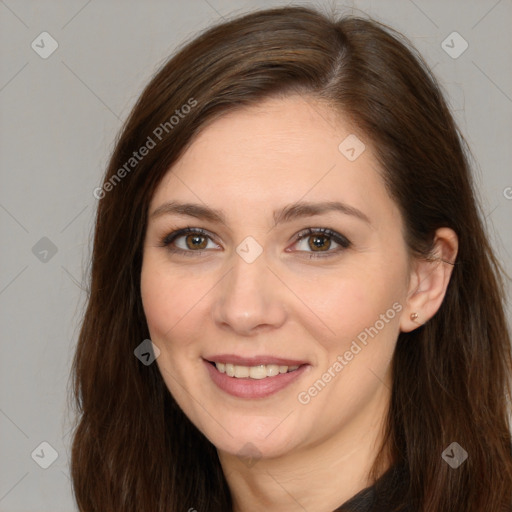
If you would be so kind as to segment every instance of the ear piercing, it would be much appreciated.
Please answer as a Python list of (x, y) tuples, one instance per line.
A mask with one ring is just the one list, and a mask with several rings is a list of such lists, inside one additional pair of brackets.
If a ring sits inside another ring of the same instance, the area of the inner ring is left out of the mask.
[(413, 312), (410, 316), (410, 317), (412, 321), (416, 321), (418, 318), (418, 314), (415, 312)]

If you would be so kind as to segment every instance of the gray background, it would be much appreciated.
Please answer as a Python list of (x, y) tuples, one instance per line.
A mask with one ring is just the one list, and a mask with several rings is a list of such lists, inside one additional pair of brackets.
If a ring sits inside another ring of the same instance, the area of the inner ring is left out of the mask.
[[(2, 53), (0, 72), (0, 164), (2, 185), (0, 189), (0, 222), (2, 246), (0, 272), (0, 311), (2, 353), (0, 375), (0, 511), (18, 512), (75, 511), (69, 477), (70, 414), (65, 407), (70, 366), (85, 298), (84, 289), (96, 201), (92, 193), (100, 181), (118, 130), (150, 76), (181, 42), (221, 18), (256, 8), (285, 5), (276, 1), (193, 0), (188, 2), (166, 1), (76, 0), (64, 2), (0, 0), (0, 33)], [(407, 0), (366, 1), (316, 2), (312, 5), (339, 5), (342, 12), (362, 11), (402, 31), (418, 47), (439, 78), (459, 124), (472, 149), (477, 163), (475, 172), (482, 203), (496, 249), (508, 273), (512, 274), (512, 238), (510, 224), (512, 205), (511, 141), (512, 127), (511, 31), (512, 0), (447, 1)], [(470, 44), (467, 50), (455, 60), (443, 50), (441, 43), (455, 30)], [(60, 45), (52, 55), (43, 60), (30, 46), (46, 30)], [(50, 450), (37, 448), (44, 440), (58, 452), (58, 457), (48, 469), (42, 469), (31, 456), (37, 447), (34, 459), (50, 461)]]

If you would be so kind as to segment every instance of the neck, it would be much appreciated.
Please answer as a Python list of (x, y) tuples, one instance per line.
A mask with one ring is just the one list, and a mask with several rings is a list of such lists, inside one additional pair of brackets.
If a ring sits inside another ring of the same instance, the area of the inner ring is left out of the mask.
[[(235, 455), (219, 451), (219, 457), (233, 500), (233, 512), (292, 512), (305, 509), (309, 512), (331, 512), (360, 491), (373, 483), (369, 478), (369, 474), (382, 441), (384, 423), (389, 405), (389, 390), (383, 385), (383, 390), (360, 414), (332, 436), (313, 445), (303, 446), (276, 458), (262, 458), (248, 464)], [(386, 454), (384, 463), (378, 477), (390, 466), (390, 456)]]

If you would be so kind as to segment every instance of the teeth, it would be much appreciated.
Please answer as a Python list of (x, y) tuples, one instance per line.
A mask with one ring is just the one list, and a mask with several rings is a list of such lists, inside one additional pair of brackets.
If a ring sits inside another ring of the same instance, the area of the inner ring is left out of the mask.
[(223, 363), (215, 362), (216, 367), (219, 372), (224, 373), (231, 377), (240, 378), (262, 379), (293, 371), (299, 368), (299, 366), (295, 366), (265, 365), (259, 365), (250, 367), (230, 364), (231, 363)]

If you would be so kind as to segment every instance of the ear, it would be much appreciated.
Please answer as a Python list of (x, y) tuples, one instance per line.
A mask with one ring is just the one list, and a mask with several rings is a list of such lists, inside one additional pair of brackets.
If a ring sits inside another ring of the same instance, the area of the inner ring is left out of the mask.
[[(435, 315), (442, 303), (449, 283), (458, 249), (458, 237), (452, 229), (443, 227), (438, 229), (435, 234), (432, 259), (416, 259), (413, 264), (409, 282), (409, 290), (405, 308), (400, 320), (400, 328), (402, 332), (410, 332), (426, 322)], [(418, 316), (415, 318), (414, 312)]]

